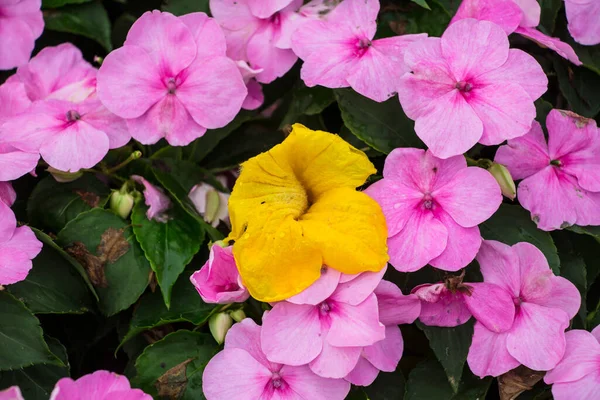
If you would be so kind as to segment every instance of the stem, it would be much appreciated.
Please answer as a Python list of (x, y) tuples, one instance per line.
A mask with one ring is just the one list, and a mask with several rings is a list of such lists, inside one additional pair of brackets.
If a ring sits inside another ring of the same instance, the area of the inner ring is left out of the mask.
[(121, 169), (127, 165), (131, 162), (138, 159), (142, 156), (142, 152), (140, 151), (134, 151), (128, 158), (119, 164), (114, 167), (107, 170), (106, 171), (106, 175), (111, 175), (115, 172)]

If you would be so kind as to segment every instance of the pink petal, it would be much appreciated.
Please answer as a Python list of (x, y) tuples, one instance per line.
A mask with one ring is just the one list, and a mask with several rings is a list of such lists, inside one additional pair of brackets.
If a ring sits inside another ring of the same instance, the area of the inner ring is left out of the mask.
[(98, 100), (94, 98), (85, 101), (79, 105), (79, 109), (82, 114), (85, 114), (84, 118), (86, 123), (92, 126), (92, 127), (105, 133), (109, 140), (109, 148), (112, 149), (118, 148), (126, 145), (131, 138), (128, 130), (127, 123), (121, 118), (112, 113)]
[(27, 226), (20, 226), (15, 229), (12, 237), (9, 242), (4, 242), (3, 246), (4, 245), (13, 249), (16, 249), (24, 253), (29, 259), (33, 259), (41, 252), (42, 248), (42, 242), (39, 241), (33, 231)]
[(413, 293), (421, 300), (421, 312), (418, 319), (424, 324), (429, 326), (452, 327), (464, 324), (471, 318), (471, 314), (464, 301), (463, 296), (459, 293), (452, 293), (441, 284), (433, 285), (420, 285), (413, 289)]
[(264, 102), (264, 96), (262, 88), (262, 85), (258, 83), (255, 79), (251, 79), (246, 85), (248, 92), (247, 96), (242, 104), (242, 108), (246, 110), (254, 110), (260, 107)]
[(324, 341), (322, 352), (309, 364), (310, 369), (317, 375), (327, 378), (334, 378), (339, 379), (344, 377), (352, 371), (361, 357), (362, 347), (336, 347)]
[(377, 287), (374, 292), (377, 298), (379, 311), (379, 319), (382, 324), (387, 326), (389, 325), (410, 324), (418, 317), (421, 311), (421, 303), (417, 296), (413, 294), (407, 295), (403, 295), (400, 289), (394, 283), (384, 280), (382, 280)]
[(215, 20), (208, 17), (205, 13), (199, 12), (182, 15), (178, 19), (183, 22), (191, 32), (197, 47), (196, 58), (203, 58), (226, 55), (226, 42), (224, 34), (221, 28)]
[(345, 399), (350, 390), (350, 384), (342, 379), (329, 379), (323, 378), (315, 374), (306, 366), (295, 367), (291, 366), (284, 366), (280, 371), (280, 374), (292, 391), (299, 395), (301, 399), (322, 400), (341, 400)]
[(288, 365), (304, 365), (315, 359), (322, 351), (324, 335), (319, 318), (319, 311), (317, 307), (309, 305), (298, 305), (286, 302), (281, 302), (274, 305), (273, 309), (263, 317), (263, 325), (261, 333), (262, 348), (268, 359), (273, 362), (278, 362)]
[(379, 0), (351, 0), (349, 1), (344, 1), (337, 6), (328, 16), (328, 20), (335, 24), (343, 24), (357, 36), (361, 36), (370, 39), (374, 37), (377, 28), (376, 21), (380, 8)]
[(521, 296), (528, 299), (544, 299), (550, 292), (552, 285), (551, 279), (553, 274), (543, 253), (538, 248), (531, 244), (526, 242), (519, 242), (511, 247), (519, 259), (521, 287)]
[(296, 62), (298, 58), (294, 52), (290, 49), (282, 49), (275, 47), (275, 34), (273, 25), (269, 24), (259, 28), (253, 36), (249, 39), (246, 51), (248, 60), (253, 67), (264, 70), (255, 77), (259, 83), (270, 83), (277, 78), (281, 77), (291, 69)]
[(528, 302), (534, 303), (543, 306), (550, 308), (560, 309), (567, 313), (569, 318), (573, 318), (579, 310), (581, 303), (581, 297), (579, 292), (575, 286), (568, 280), (562, 277), (551, 276), (548, 282), (550, 286), (548, 290), (543, 290), (537, 297), (535, 293), (531, 293), (526, 297)]
[(469, 367), (473, 373), (481, 378), (487, 376), (491, 376), (495, 377), (503, 374), (521, 365), (507, 350), (507, 339), (508, 333), (497, 333), (490, 331), (478, 321), (474, 326), (474, 331), (472, 343), (469, 349), (467, 360)]
[(545, 375), (544, 380), (547, 384), (572, 382), (580, 379), (589, 374), (597, 371), (598, 362), (600, 361), (600, 345), (591, 333), (583, 330), (572, 330), (565, 333), (566, 343), (565, 355), (555, 368), (550, 371)]
[(555, 51), (562, 57), (570, 61), (574, 64), (578, 66), (582, 64), (577, 55), (571, 46), (557, 38), (548, 36), (544, 34), (536, 29), (532, 28), (519, 27), (515, 32), (536, 42), (541, 46), (549, 48)]
[(15, 216), (9, 205), (3, 201), (0, 201), (0, 221), (2, 222), (0, 225), (0, 243), (9, 242), (13, 235), (16, 228), (17, 221)]
[(10, 145), (0, 144), (0, 181), (9, 181), (17, 179), (35, 169), (39, 159), (39, 154), (35, 153), (30, 153), (21, 151), (15, 148)]
[(521, 286), (519, 258), (516, 251), (506, 244), (496, 241), (488, 240), (484, 240), (480, 248), (477, 258), (481, 272), (484, 278), (484, 282), (494, 284), (504, 289), (514, 297), (519, 297)]
[(140, 389), (131, 389), (128, 379), (124, 376), (119, 375), (108, 371), (100, 370), (90, 374), (86, 375), (74, 381), (70, 378), (64, 378), (58, 381), (51, 395), (50, 400), (78, 400), (84, 397), (89, 400), (103, 400), (109, 398), (116, 398), (130, 400), (151, 400), (151, 396), (144, 394)]
[(224, 29), (234, 31), (241, 30), (253, 23), (258, 23), (257, 19), (251, 12), (247, 1), (231, 0), (210, 0), (210, 10), (212, 15)]
[(512, 327), (515, 314), (515, 307), (512, 296), (509, 292), (498, 286), (493, 284), (482, 282), (468, 283), (472, 290), (470, 294), (462, 294), (467, 307), (474, 317), (488, 329), (494, 332), (503, 332), (508, 330)]
[(495, 157), (495, 162), (505, 165), (509, 170), (514, 180), (518, 180), (526, 178), (540, 171), (549, 165), (551, 160), (548, 154), (548, 149), (541, 126), (537, 121), (534, 121), (531, 130), (524, 136), (509, 140), (507, 144), (499, 147)]
[(284, 9), (278, 14), (279, 18), (279, 26), (274, 37), (275, 43), (275, 47), (282, 49), (292, 49), (292, 35), (299, 29), (301, 25), (308, 21), (307, 19), (298, 13), (300, 7), (302, 6), (303, 0), (294, 0), (291, 4)]
[(451, 22), (452, 23), (465, 18), (474, 18), (478, 20), (485, 20), (495, 23), (501, 27), (507, 35), (513, 32), (518, 27), (522, 17), (522, 12), (520, 7), (512, 0), (463, 0)]
[(600, 342), (600, 324), (599, 326), (595, 326), (597, 327), (593, 329), (591, 333), (595, 337), (598, 342)]
[(379, 374), (380, 370), (375, 367), (368, 361), (364, 357), (360, 357), (358, 362), (355, 367), (344, 379), (356, 386), (368, 386), (372, 384), (375, 380)]
[[(371, 294), (361, 303), (354, 306), (339, 302), (334, 302), (331, 308), (330, 316), (331, 318), (331, 327), (327, 335), (326, 340), (330, 345), (343, 347), (352, 346), (367, 346), (385, 338), (385, 328), (379, 321), (377, 299), (375, 295)], [(343, 376), (350, 372), (349, 370)]]
[(0, 392), (0, 400), (24, 400), (24, 399), (20, 390), (18, 386), (13, 386), (5, 390), (1, 391)]
[(267, 368), (271, 368), (272, 364), (267, 359), (261, 348), (261, 327), (256, 324), (251, 318), (246, 318), (239, 323), (235, 324), (227, 333), (225, 340), (225, 349), (240, 349), (245, 351), (257, 361)]
[(552, 386), (552, 394), (555, 400), (569, 400), (592, 399), (598, 394), (598, 388), (600, 385), (600, 374), (596, 371), (576, 381), (564, 383), (557, 383)]
[(6, 82), (0, 86), (0, 102), (3, 106), (0, 109), (0, 127), (4, 121), (13, 116), (24, 112), (31, 105), (31, 101), (29, 99), (25, 90), (25, 86), (19, 81), (12, 82)]
[(10, 247), (10, 243), (0, 243), (0, 285), (10, 285), (24, 280), (27, 276), (32, 267), (31, 259), (21, 250)]
[[(7, 16), (3, 15), (0, 19), (0, 35), (3, 39), (0, 45), (0, 70), (9, 70), (22, 65), (26, 64), (34, 48), (36, 38), (27, 22), (18, 16)], [(5, 11), (3, 7), (0, 11)]]
[(597, 18), (600, 12), (600, 4), (596, 1), (565, 0), (565, 7), (568, 24), (568, 29), (572, 37), (579, 43), (585, 45), (595, 45), (600, 43), (600, 25)]
[(387, 326), (386, 328), (385, 339), (382, 340), (370, 346), (365, 347), (363, 350), (364, 357), (374, 366), (381, 371), (390, 372), (395, 371), (402, 356), (404, 345), (402, 335), (398, 326)]
[(298, 294), (286, 300), (291, 303), (298, 304), (303, 304), (316, 305), (324, 301), (331, 296), (338, 286), (341, 273), (331, 268), (323, 267), (321, 270), (321, 277), (305, 290)]
[(288, 6), (292, 0), (247, 0), (246, 2), (250, 10), (254, 16), (265, 19), (270, 17), (277, 12)]
[(167, 195), (165, 195), (161, 188), (158, 188), (150, 183), (145, 178), (136, 175), (132, 175), (131, 178), (144, 186), (144, 194), (145, 204), (149, 207), (146, 213), (148, 220), (155, 220), (159, 222), (166, 222), (166, 218), (163, 214), (171, 205), (171, 201)]
[(16, 193), (12, 186), (13, 185), (9, 182), (0, 182), (0, 200), (10, 207), (11, 206), (12, 206), (16, 199)]
[(337, 287), (331, 296), (332, 301), (341, 302), (354, 306), (362, 303), (368, 296), (372, 294), (380, 282), (387, 269), (387, 266), (377, 272), (365, 272), (360, 274), (355, 278), (349, 281), (339, 283)]
[(523, 10), (523, 17), (520, 25), (524, 27), (534, 27), (540, 24), (540, 20), (541, 12), (541, 8), (537, 0), (512, 0)]
[(539, 371), (546, 371), (555, 367), (562, 358), (565, 353), (566, 344), (564, 331), (569, 326), (569, 317), (564, 311), (524, 302), (517, 312), (513, 326), (507, 334), (506, 342), (509, 353), (521, 363), (529, 368)]

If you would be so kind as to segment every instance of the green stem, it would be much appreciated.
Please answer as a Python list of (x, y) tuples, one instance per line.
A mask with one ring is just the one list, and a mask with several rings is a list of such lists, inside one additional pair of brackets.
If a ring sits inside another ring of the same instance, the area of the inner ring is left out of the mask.
[(121, 169), (127, 165), (131, 162), (138, 159), (142, 156), (142, 152), (140, 151), (134, 151), (128, 158), (114, 167), (110, 168), (111, 169), (106, 170), (106, 174), (111, 175), (115, 172)]

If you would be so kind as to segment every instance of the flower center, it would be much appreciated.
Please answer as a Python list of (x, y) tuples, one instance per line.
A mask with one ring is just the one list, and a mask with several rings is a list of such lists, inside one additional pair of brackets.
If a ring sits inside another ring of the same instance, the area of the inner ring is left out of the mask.
[(74, 110), (69, 110), (66, 114), (66, 118), (68, 122), (74, 122), (82, 118), (78, 111)]
[(562, 167), (562, 162), (560, 160), (556, 159), (557, 160), (551, 160), (550, 163), (551, 165), (560, 167), (561, 165)]
[(167, 89), (169, 94), (175, 94), (177, 88), (177, 84), (176, 83), (175, 78), (169, 78), (166, 84)]
[(280, 13), (278, 12), (274, 14), (269, 18), (269, 22), (272, 24), (276, 25), (280, 25), (281, 20)]
[(455, 88), (462, 92), (470, 92), (472, 89), (472, 84), (468, 82), (462, 81), (460, 81), (455, 84)]
[(514, 305), (518, 307), (523, 303), (523, 299), (520, 297), (516, 297), (513, 299)]
[(323, 302), (319, 304), (319, 311), (321, 315), (326, 315), (331, 311), (331, 307), (327, 302)]
[(423, 198), (422, 205), (422, 207), (426, 210), (432, 210), (434, 207), (434, 203), (433, 198), (430, 193), (426, 193)]
[(356, 45), (356, 55), (360, 57), (365, 53), (372, 44), (371, 40), (370, 40), (366, 38), (361, 38), (357, 40)]
[(274, 372), (272, 375), (271, 382), (272, 387), (275, 389), (280, 389), (283, 385), (283, 380), (278, 372)]

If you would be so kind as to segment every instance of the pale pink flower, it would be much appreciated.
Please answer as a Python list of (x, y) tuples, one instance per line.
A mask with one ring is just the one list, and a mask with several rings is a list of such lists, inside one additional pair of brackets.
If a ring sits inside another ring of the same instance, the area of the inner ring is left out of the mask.
[(501, 191), (499, 185), (489, 172), (477, 167), (468, 167), (464, 156), (456, 156), (445, 160), (435, 157), (431, 151), (411, 148), (398, 148), (391, 152), (386, 160), (382, 179), (368, 187), (365, 192), (379, 203), (386, 219), (388, 234), (388, 251), (391, 264), (398, 270), (404, 272), (416, 271), (429, 263), (435, 267), (449, 271), (456, 271), (464, 267), (474, 259), (482, 241), (478, 225), (488, 219), (499, 207), (502, 201)]
[(296, 400), (300, 399), (321, 400), (344, 400), (350, 389), (350, 383), (342, 379), (329, 379), (321, 377), (312, 372), (308, 366), (292, 366), (279, 363), (270, 362), (261, 348), (262, 328), (248, 318), (232, 327), (227, 333), (224, 350), (211, 359), (205, 368), (203, 374), (202, 388), (207, 400)]
[(5, 390), (0, 391), (0, 400), (24, 400), (24, 399), (21, 392), (19, 387), (17, 386), (13, 386)]
[(377, 298), (373, 292), (381, 280), (385, 269), (376, 273), (369, 272), (356, 275), (344, 275), (330, 268), (324, 268), (321, 278), (303, 292), (287, 300), (274, 304), (273, 309), (264, 315), (261, 336), (262, 348), (269, 361), (292, 365), (303, 365), (308, 364), (310, 369), (319, 376), (330, 378), (342, 378), (348, 375), (356, 366), (361, 356), (363, 347), (372, 345), (384, 339), (386, 330), (384, 325), (380, 323)]
[(237, 64), (242, 76), (248, 92), (247, 96), (242, 105), (242, 108), (248, 110), (254, 110), (260, 107), (264, 101), (264, 96), (261, 84), (254, 78), (263, 70), (261, 69), (253, 69), (244, 61), (238, 61)]
[(579, 43), (586, 45), (595, 45), (600, 43), (600, 2), (596, 0), (565, 0), (565, 6), (568, 23), (568, 29), (572, 37)]
[(345, 0), (328, 15), (326, 20), (316, 20), (305, 23), (292, 36), (292, 49), (304, 62), (301, 72), (301, 77), (307, 86), (312, 87), (318, 85), (333, 88), (351, 87), (359, 93), (375, 101), (382, 102), (396, 94), (398, 81), (402, 75), (411, 70), (404, 63), (405, 50), (411, 44), (426, 38), (426, 34), (396, 36), (389, 38), (373, 40), (377, 27), (376, 19), (380, 8), (379, 0)]
[(227, 54), (231, 59), (247, 61), (253, 69), (262, 70), (256, 76), (256, 80), (261, 83), (269, 83), (288, 72), (296, 62), (298, 58), (291, 49), (291, 35), (296, 29), (301, 17), (295, 12), (302, 6), (303, 0), (282, 0), (274, 1), (252, 0), (210, 0), (211, 13), (222, 27), (227, 41)]
[(407, 116), (415, 121), (415, 130), (417, 134), (437, 157), (446, 158), (464, 153), (478, 142), (487, 145), (498, 144), (507, 139), (522, 136), (531, 128), (536, 112), (533, 102), (547, 90), (547, 77), (535, 59), (521, 50), (511, 49), (505, 32), (497, 25), (488, 21), (479, 21), (468, 18), (456, 22), (448, 27), (441, 38), (428, 38), (412, 45), (406, 50), (405, 61), (412, 71), (401, 78), (398, 91), (401, 104)]
[[(204, 182), (194, 186), (187, 195), (194, 205), (197, 211), (202, 215), (203, 219), (214, 227), (217, 227), (221, 221), (229, 225), (229, 221), (228, 202), (230, 195), (219, 191), (209, 184)], [(225, 187), (227, 186), (225, 177), (221, 176), (216, 179)]]
[(152, 144), (164, 137), (172, 145), (183, 146), (204, 135), (207, 129), (220, 128), (231, 122), (239, 111), (247, 93), (242, 77), (235, 63), (225, 56), (226, 48), (223, 32), (214, 20), (201, 13), (188, 14), (178, 18), (167, 12), (147, 12), (134, 23), (129, 32), (123, 47), (112, 52), (106, 57), (98, 73), (97, 89), (100, 100), (111, 111), (126, 120), (132, 136), (141, 143)]
[(507, 145), (501, 146), (496, 153), (495, 161), (507, 167), (514, 179), (522, 179), (518, 187), (517, 196), (522, 206), (529, 211), (540, 229), (547, 230), (561, 229), (573, 225), (600, 225), (600, 138), (600, 132), (594, 120), (584, 118), (571, 112), (559, 110), (552, 110), (547, 117), (548, 141), (547, 143), (540, 124), (536, 122), (528, 134), (520, 138), (509, 140)]
[[(594, 336), (594, 332), (591, 333), (583, 330), (573, 330), (565, 333), (566, 341), (565, 357), (550, 371), (545, 375), (544, 380), (547, 384), (552, 384), (552, 393), (555, 400), (574, 400), (593, 399), (597, 397), (600, 386), (600, 344), (598, 340), (598, 336)], [(594, 330), (598, 333), (598, 327)]]
[(191, 275), (190, 280), (195, 287), (204, 302), (214, 304), (227, 304), (246, 301), (249, 297), (249, 293), (243, 284), (236, 265), (231, 246), (223, 248), (218, 244), (213, 244), (210, 251), (209, 259), (200, 270)]
[(9, 206), (9, 207), (12, 206), (16, 199), (16, 193), (12, 186), (13, 185), (9, 182), (0, 182), (0, 202), (3, 202)]
[(139, 389), (132, 389), (128, 380), (126, 377), (112, 372), (100, 370), (91, 374), (85, 375), (76, 380), (67, 377), (59, 380), (51, 394), (50, 400), (151, 400), (153, 398)]
[(171, 206), (171, 201), (161, 188), (157, 187), (142, 177), (134, 174), (131, 178), (144, 186), (144, 194), (145, 204), (149, 207), (146, 213), (147, 218), (150, 220), (154, 220), (158, 222), (165, 223), (169, 220), (169, 218), (166, 212)]
[(0, 38), (0, 70), (9, 70), (27, 63), (34, 48), (35, 40), (43, 33), (44, 23), (41, 7), (41, 0), (0, 0)]
[(498, 376), (522, 364), (529, 368), (539, 371), (548, 371), (557, 365), (565, 353), (565, 330), (569, 325), (569, 321), (579, 310), (581, 299), (577, 288), (569, 281), (553, 274), (542, 252), (530, 243), (521, 242), (511, 246), (495, 241), (484, 241), (477, 257), (485, 282), (498, 285), (510, 294), (516, 308), (514, 320), (510, 330), (500, 333), (490, 330), (481, 322), (475, 323), (473, 339), (467, 359), (470, 368), (475, 375), (482, 377), (489, 375)]

